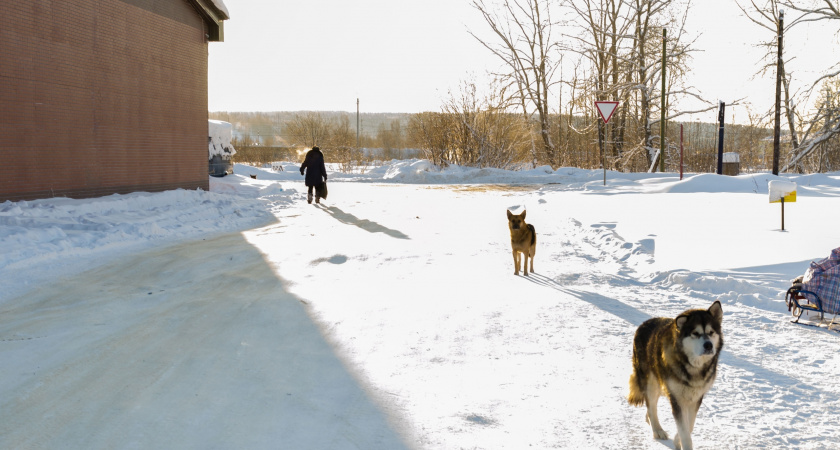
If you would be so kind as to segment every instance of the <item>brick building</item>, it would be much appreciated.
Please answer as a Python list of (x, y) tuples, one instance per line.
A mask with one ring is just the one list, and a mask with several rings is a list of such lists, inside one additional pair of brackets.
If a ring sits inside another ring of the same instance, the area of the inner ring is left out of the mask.
[(61, 196), (80, 198), (138, 191), (159, 191), (178, 188), (208, 190), (208, 42), (223, 40), (223, 21), (229, 18), (222, 0), (5, 0), (0, 15), (0, 202)]

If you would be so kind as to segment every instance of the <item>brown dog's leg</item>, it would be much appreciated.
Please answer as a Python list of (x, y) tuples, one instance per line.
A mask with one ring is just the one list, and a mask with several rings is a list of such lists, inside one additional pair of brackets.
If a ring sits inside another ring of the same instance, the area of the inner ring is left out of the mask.
[(534, 270), (533, 262), (534, 258), (534, 249), (531, 249), (529, 253), (530, 259), (530, 270), (533, 274)]
[(519, 265), (520, 261), (519, 252), (515, 250), (511, 253), (513, 253), (513, 259), (514, 261), (515, 273), (513, 274), (518, 275), (519, 273)]

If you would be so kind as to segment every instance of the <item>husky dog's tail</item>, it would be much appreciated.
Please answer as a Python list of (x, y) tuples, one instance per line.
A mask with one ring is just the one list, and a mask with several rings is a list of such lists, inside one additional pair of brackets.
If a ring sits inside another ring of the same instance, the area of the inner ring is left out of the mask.
[(645, 403), (644, 390), (640, 383), (640, 378), (637, 374), (637, 368), (634, 367), (634, 370), (630, 377), (629, 382), (629, 387), (630, 391), (627, 398), (628, 401), (631, 406), (644, 406)]
[(647, 351), (645, 344), (645, 337), (650, 335), (650, 329), (653, 324), (653, 320), (648, 320), (639, 327), (635, 334), (632, 355), (632, 361), (633, 371), (629, 380), (629, 393), (627, 399), (631, 406), (643, 406), (645, 403), (645, 396), (646, 386), (648, 382), (649, 374), (646, 369), (649, 369), (645, 361), (647, 358)]

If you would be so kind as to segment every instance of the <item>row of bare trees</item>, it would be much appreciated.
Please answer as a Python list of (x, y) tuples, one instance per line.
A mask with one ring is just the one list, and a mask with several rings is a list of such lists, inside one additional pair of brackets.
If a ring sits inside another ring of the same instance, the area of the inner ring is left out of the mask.
[[(375, 136), (356, 137), (349, 115), (327, 120), (318, 113), (300, 113), (285, 128), (286, 139), (300, 146), (318, 145), (330, 150), (327, 157), (348, 163), (363, 159), (358, 147), (381, 147), (384, 159), (401, 156), (400, 149), (417, 148), (434, 163), (488, 167), (511, 167), (524, 164), (594, 168), (603, 165), (616, 170), (635, 171), (651, 169), (664, 142), (663, 166), (675, 164), (676, 125), (690, 114), (706, 114), (712, 123), (718, 105), (705, 99), (686, 82), (693, 45), (684, 26), (692, 3), (686, 0), (469, 0), (486, 24), (485, 34), (473, 29), (472, 35), (499, 60), (501, 69), (491, 74), (494, 81), (488, 87), (467, 80), (445, 100), (440, 112), (415, 114), (407, 121), (380, 125)], [(839, 0), (737, 0), (747, 18), (767, 30), (754, 42), (767, 48), (767, 65), (759, 71), (774, 73), (779, 68), (783, 82), (784, 170), (815, 171), (840, 170), (840, 62), (826, 69), (825, 75), (809, 86), (796, 79), (793, 54), (776, 64), (775, 50), (781, 8), (790, 12), (783, 31), (790, 32), (816, 21), (840, 24)], [(743, 165), (757, 170), (766, 165), (772, 109), (749, 112), (750, 125), (727, 131), (727, 140), (740, 152)], [(698, 127), (706, 136), (692, 135), (685, 143), (686, 151), (696, 153), (700, 171), (715, 152), (714, 127)], [(620, 106), (607, 126), (598, 118), (592, 100), (620, 100)], [(700, 104), (691, 111), (678, 108), (678, 104)]]
[[(482, 14), (492, 33), (489, 38), (472, 35), (501, 60), (506, 71), (494, 74), (502, 84), (510, 87), (511, 98), (526, 119), (535, 123), (538, 135), (531, 153), (534, 163), (563, 164), (570, 146), (565, 145), (562, 126), (551, 122), (550, 92), (555, 91), (560, 99), (555, 115), (566, 115), (570, 120), (567, 126), (571, 133), (588, 134), (594, 126), (597, 130), (597, 143), (601, 157), (616, 169), (651, 166), (655, 141), (661, 135), (658, 126), (663, 96), (671, 102), (687, 95), (701, 99), (699, 94), (684, 86), (687, 57), (692, 48), (685, 41), (685, 22), (687, 7), (673, 0), (585, 0), (561, 2), (546, 0), (483, 0), (472, 0), (472, 6)], [(621, 105), (609, 127), (596, 120), (586, 122), (578, 129), (572, 118), (595, 114), (591, 109), (593, 100), (620, 99)], [(563, 76), (562, 66), (564, 56), (574, 58), (574, 74)], [(689, 111), (669, 113), (668, 120), (675, 119)], [(664, 27), (673, 31), (667, 38), (661, 34)], [(564, 105), (562, 98), (563, 91), (571, 94)], [(664, 51), (667, 71), (661, 70)], [(700, 111), (716, 108), (706, 101), (707, 106)], [(555, 21), (551, 17), (565, 17), (564, 21)], [(553, 133), (554, 126), (562, 128)]]
[[(679, 121), (686, 115), (715, 110), (719, 105), (706, 100), (686, 82), (692, 46), (685, 28), (691, 0), (470, 0), (489, 28), (489, 34), (471, 31), (474, 37), (500, 60), (502, 69), (492, 74), (496, 81), (488, 94), (476, 95), (474, 82), (466, 84), (443, 105), (443, 113), (416, 117), (410, 128), (431, 160), (483, 166), (526, 162), (553, 166), (603, 164), (618, 170), (643, 170), (654, 166), (660, 145), (670, 139), (665, 123)], [(838, 170), (836, 150), (840, 136), (837, 84), (840, 66), (835, 65), (821, 80), (799, 93), (793, 91), (789, 58), (779, 66), (783, 79), (787, 149), (785, 170)], [(800, 13), (786, 28), (791, 29), (811, 21), (840, 20), (837, 0), (812, 0), (808, 7), (792, 0), (750, 0), (750, 5), (739, 5), (749, 19), (771, 31), (758, 43), (774, 49), (779, 8), (783, 7)], [(621, 105), (608, 126), (597, 120), (592, 100), (618, 99)], [(819, 90), (816, 110), (805, 113), (795, 110), (796, 99), (811, 96)], [(581, 144), (588, 149), (597, 146), (598, 158), (581, 157)], [(689, 111), (676, 108), (686, 98), (701, 106)], [(768, 126), (769, 115), (758, 114), (754, 127)], [(775, 58), (763, 70), (776, 71)], [(763, 140), (753, 151), (764, 152)], [(446, 132), (432, 131), (445, 125)], [(550, 105), (557, 98), (557, 109)]]
[[(333, 114), (307, 111), (295, 113), (289, 120), (279, 123), (265, 124), (265, 116), (270, 114), (253, 113), (252, 122), (243, 125), (245, 129), (256, 123), (263, 134), (254, 137), (251, 133), (244, 133), (234, 138), (232, 143), (237, 150), (234, 159), (241, 162), (261, 165), (280, 160), (300, 160), (304, 152), (315, 146), (320, 146), (329, 162), (338, 163), (343, 171), (348, 172), (360, 166), (366, 166), (373, 160), (399, 159), (405, 156), (405, 149), (416, 147), (398, 118), (387, 124), (380, 123), (373, 136), (366, 133), (360, 133), (355, 122), (349, 113)], [(233, 120), (240, 117), (234, 113), (214, 113), (214, 118), (221, 120)]]

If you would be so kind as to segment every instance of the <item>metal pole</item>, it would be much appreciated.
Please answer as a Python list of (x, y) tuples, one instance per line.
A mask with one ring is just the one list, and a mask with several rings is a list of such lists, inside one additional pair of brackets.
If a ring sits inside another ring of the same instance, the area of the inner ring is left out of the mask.
[(660, 138), (660, 173), (665, 171), (665, 134), (666, 126), (665, 124), (666, 110), (666, 34), (667, 30), (663, 27), (662, 34), (662, 66), (661, 73), (662, 77), (661, 100)]
[(684, 179), (683, 178), (683, 149), (684, 151), (683, 144), (683, 124), (680, 124), (680, 180)]
[[(601, 143), (601, 154), (603, 173), (603, 185), (606, 186), (606, 155), (605, 157), (606, 149), (607, 124), (602, 120), (597, 119), (599, 124), (599, 140)], [(603, 134), (603, 137), (600, 135)]]
[(359, 123), (360, 123), (359, 118), (359, 98), (357, 98), (357, 118), (356, 147), (357, 151), (359, 148), (359, 128), (360, 130)]
[(776, 87), (775, 96), (774, 132), (773, 153), (773, 167), (772, 172), (775, 176), (779, 174), (780, 140), (780, 129), (781, 77), (782, 57), (783, 35), (783, 30), (784, 14), (782, 9), (779, 12), (778, 30), (777, 59)]
[[(602, 151), (602, 156), (603, 176), (603, 185), (606, 186), (606, 173), (607, 171), (605, 161), (605, 151)], [(604, 128), (605, 138), (606, 139), (607, 132), (606, 128), (608, 124), (603, 124)]]
[(718, 143), (718, 153), (717, 170), (717, 174), (722, 175), (723, 171), (723, 161), (724, 131), (725, 105), (724, 101), (720, 101), (719, 112), (719, 120)]

